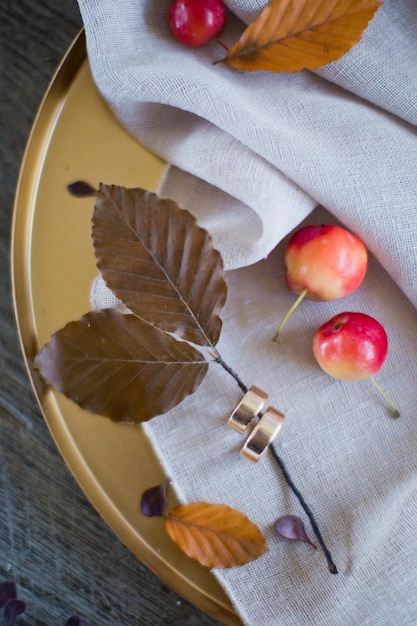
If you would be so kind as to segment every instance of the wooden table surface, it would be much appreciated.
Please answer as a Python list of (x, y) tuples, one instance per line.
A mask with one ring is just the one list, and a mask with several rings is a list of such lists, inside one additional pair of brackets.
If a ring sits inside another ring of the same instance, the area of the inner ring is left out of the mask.
[(19, 621), (19, 625), (62, 626), (72, 614), (84, 616), (89, 626), (153, 626), (176, 625), (213, 626), (219, 623), (195, 608), (169, 588), (134, 557), (108, 527), (86, 499), (70, 473), (55, 446), (32, 393), (19, 344), (12, 304), (10, 272), (10, 230), (16, 184), (26, 142), (41, 99), (62, 56), (82, 25), (76, 0), (0, 0), (0, 162), (1, 184), (0, 257), (1, 264), (0, 327), (1, 344), (0, 411), (0, 583), (8, 579), (16, 581), (20, 598), (26, 602), (27, 608)]

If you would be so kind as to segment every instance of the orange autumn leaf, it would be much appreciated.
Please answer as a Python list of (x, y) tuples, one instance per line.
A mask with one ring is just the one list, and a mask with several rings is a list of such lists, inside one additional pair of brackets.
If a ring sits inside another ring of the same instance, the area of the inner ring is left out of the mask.
[(212, 504), (204, 502), (195, 502), (177, 507), (166, 516), (166, 530), (173, 541), (189, 556), (207, 567), (228, 568), (240, 565), (252, 561), (264, 553), (267, 549), (266, 540), (260, 529), (241, 512), (222, 504)]
[(365, 29), (382, 3), (378, 0), (272, 0), (265, 8), (259, 17), (247, 27), (237, 43), (232, 46), (223, 62), (234, 69), (251, 71), (264, 70), (275, 72), (293, 72), (303, 69), (314, 70), (340, 58), (360, 40)]

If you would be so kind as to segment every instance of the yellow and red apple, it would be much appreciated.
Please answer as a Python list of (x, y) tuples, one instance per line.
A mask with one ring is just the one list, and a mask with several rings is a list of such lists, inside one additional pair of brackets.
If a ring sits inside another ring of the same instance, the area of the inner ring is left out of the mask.
[(356, 290), (362, 282), (366, 274), (368, 262), (368, 255), (365, 245), (359, 237), (347, 230), (337, 225), (311, 225), (300, 228), (292, 235), (287, 244), (284, 255), (285, 273), (285, 282), (288, 289), (299, 296), (283, 318), (272, 340), (277, 343), (283, 326), (293, 312), (304, 298), (319, 301), (330, 301), (346, 297)]
[(319, 226), (307, 226), (300, 229), (292, 236), (287, 245), (284, 258), (286, 274), (285, 279), (288, 289), (297, 294), (307, 290), (305, 297), (312, 300), (328, 301), (338, 299), (347, 296), (357, 289), (362, 282), (366, 274), (368, 259), (367, 251), (362, 241), (354, 234), (336, 225), (323, 225)]
[(348, 381), (353, 381), (373, 377), (381, 368), (387, 355), (388, 347), (388, 341), (387, 334), (383, 326), (374, 318), (366, 314), (358, 312), (343, 312), (336, 315), (321, 326), (315, 333), (313, 339), (313, 353), (319, 365), (326, 373), (335, 378)]

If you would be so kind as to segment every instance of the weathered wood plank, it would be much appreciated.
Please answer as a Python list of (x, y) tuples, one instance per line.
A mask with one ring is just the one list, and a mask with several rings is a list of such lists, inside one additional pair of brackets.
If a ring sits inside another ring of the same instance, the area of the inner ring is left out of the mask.
[(140, 563), (114, 535), (87, 501), (67, 469), (55, 446), (37, 407), (28, 382), (19, 346), (12, 309), (9, 259), (11, 214), (19, 168), (29, 131), (44, 92), (61, 57), (82, 25), (76, 0), (3, 0), (0, 4), (0, 162), (1, 166), (0, 225), (0, 372), (0, 582), (11, 577), (17, 582), (20, 597), (27, 602), (27, 611), (19, 623), (41, 626), (63, 625), (72, 613), (85, 615), (89, 626), (141, 625), (146, 626), (180, 625), (213, 626), (216, 622), (181, 599)]

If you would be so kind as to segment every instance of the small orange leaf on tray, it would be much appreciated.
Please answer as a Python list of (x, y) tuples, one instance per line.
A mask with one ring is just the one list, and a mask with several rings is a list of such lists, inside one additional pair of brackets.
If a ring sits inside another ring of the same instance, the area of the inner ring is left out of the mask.
[(177, 507), (166, 516), (166, 529), (172, 540), (190, 557), (211, 568), (228, 568), (241, 565), (254, 560), (267, 550), (266, 540), (260, 529), (241, 512), (222, 504), (212, 504), (204, 502), (195, 502)]
[(314, 70), (340, 58), (360, 40), (365, 29), (382, 3), (378, 0), (272, 0), (265, 8), (257, 19), (248, 26), (237, 43), (232, 46), (223, 62), (234, 69), (251, 71), (264, 70), (275, 72), (293, 72), (303, 69)]

